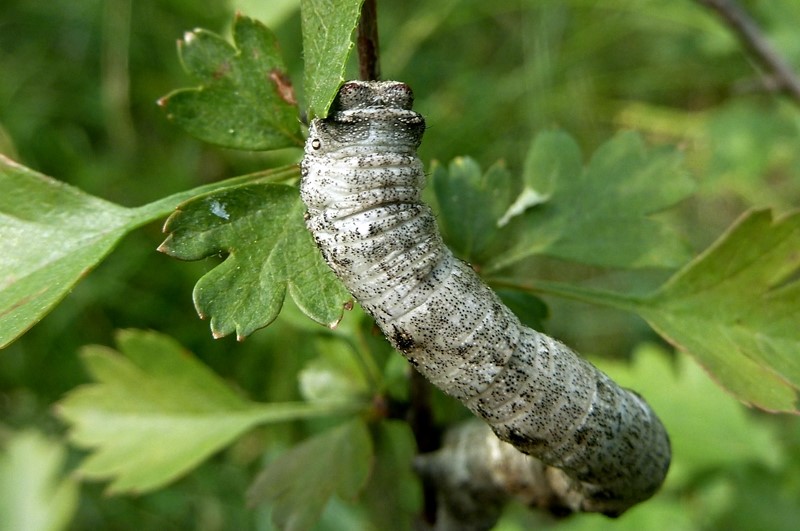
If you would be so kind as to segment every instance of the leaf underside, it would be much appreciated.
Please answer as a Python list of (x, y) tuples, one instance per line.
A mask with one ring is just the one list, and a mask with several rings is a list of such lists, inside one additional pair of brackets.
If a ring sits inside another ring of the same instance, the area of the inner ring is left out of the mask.
[(41, 319), (98, 263), (113, 249), (120, 239), (140, 222), (133, 211), (84, 193), (77, 189), (20, 165), (0, 154), (0, 278), (0, 348), (6, 346)]
[(746, 403), (770, 411), (798, 413), (798, 392), (800, 385), (800, 283), (797, 277), (800, 266), (800, 211), (775, 220), (768, 209), (748, 212), (712, 246), (676, 274), (657, 292), (642, 301), (639, 312), (655, 329), (676, 346), (690, 353), (722, 385)]

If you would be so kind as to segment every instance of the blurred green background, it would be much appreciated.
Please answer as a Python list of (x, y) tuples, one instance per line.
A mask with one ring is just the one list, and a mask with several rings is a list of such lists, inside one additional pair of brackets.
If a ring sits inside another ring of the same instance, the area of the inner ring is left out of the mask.
[[(378, 0), (383, 77), (410, 83), (429, 126), (420, 154), (425, 163), (469, 154), (485, 167), (502, 158), (513, 172), (518, 170), (534, 133), (555, 124), (574, 134), (587, 154), (621, 128), (639, 129), (651, 142), (681, 145), (700, 191), (677, 211), (687, 236), (699, 252), (748, 207), (770, 205), (782, 212), (800, 205), (800, 104), (767, 92), (754, 64), (719, 20), (692, 1), (456, 0), (390, 2)], [(187, 188), (299, 158), (299, 151), (264, 154), (241, 153), (201, 144), (166, 121), (155, 100), (176, 88), (195, 84), (182, 71), (174, 46), (185, 31), (200, 27), (226, 34), (236, 10), (263, 21), (276, 32), (296, 86), (303, 77), (298, 1), (88, 0), (4, 0), (0, 5), (0, 151), (34, 169), (124, 206), (135, 206)], [(21, 429), (36, 428), (58, 445), (66, 429), (52, 417), (52, 404), (67, 391), (87, 381), (76, 352), (87, 343), (111, 344), (115, 328), (151, 328), (174, 336), (218, 373), (256, 400), (286, 400), (298, 397), (294, 374), (312, 354), (304, 333), (281, 320), (242, 343), (211, 339), (207, 324), (197, 318), (190, 298), (194, 282), (212, 263), (180, 263), (154, 251), (163, 238), (158, 224), (135, 232), (54, 311), (24, 337), (0, 353), (0, 445)], [(748, 411), (733, 404), (738, 416), (730, 436), (768, 442), (720, 461), (713, 437), (703, 438), (691, 467), (660, 496), (615, 524), (634, 529), (795, 529), (800, 519), (800, 426), (796, 419)], [(243, 497), (266, 448), (273, 453), (303, 435), (300, 429), (289, 425), (253, 433), (184, 479), (159, 492), (141, 497), (104, 498), (102, 485), (84, 483), (70, 529), (269, 529), (266, 511), (246, 509)], [(591, 355), (626, 354), (637, 344), (652, 337), (644, 324), (628, 316), (550, 300), (549, 330)], [(800, 2), (743, 1), (778, 50), (800, 71)], [(599, 517), (579, 517), (561, 523), (512, 507), (501, 528), (525, 529), (528, 525), (604, 529), (612, 523)], [(354, 518), (345, 505), (335, 503), (326, 514), (321, 528), (342, 529)], [(678, 387), (677, 393), (699, 393), (683, 405), (704, 401), (714, 387)], [(712, 410), (707, 423), (724, 440), (726, 416), (716, 419)], [(67, 469), (79, 459), (80, 452), (69, 450)]]

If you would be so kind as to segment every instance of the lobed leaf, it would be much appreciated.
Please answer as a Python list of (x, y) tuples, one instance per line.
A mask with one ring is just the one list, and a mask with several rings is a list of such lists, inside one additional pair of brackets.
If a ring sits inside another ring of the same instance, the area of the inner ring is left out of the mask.
[(748, 213), (706, 251), (678, 272), (655, 293), (640, 303), (638, 311), (662, 335), (675, 345), (691, 354), (722, 385), (744, 402), (766, 410), (798, 413), (798, 392), (800, 385), (800, 284), (796, 276), (800, 266), (800, 211), (776, 220), (768, 209)]
[(281, 455), (261, 472), (248, 493), (251, 503), (270, 503), (273, 521), (279, 529), (304, 530), (312, 528), (331, 496), (336, 494), (344, 498), (354, 498), (366, 483), (372, 464), (372, 443), (366, 426), (362, 420), (352, 420), (305, 441)]
[(58, 415), (71, 425), (70, 440), (93, 451), (81, 464), (77, 472), (86, 478), (111, 479), (110, 492), (146, 492), (160, 487), (186, 473), (211, 454), (221, 449), (256, 424), (284, 421), (318, 415), (328, 415), (352, 411), (355, 405), (262, 404), (248, 401), (234, 392), (219, 378), (170, 338), (153, 332), (121, 331), (116, 338), (121, 354), (103, 346), (87, 346), (82, 353), (83, 360), (96, 383), (72, 390), (57, 406)]
[(199, 280), (194, 291), (195, 307), (202, 318), (210, 317), (212, 333), (217, 338), (235, 331), (239, 340), (272, 322), (279, 313), (287, 291), (304, 314), (321, 323), (333, 328), (342, 317), (344, 306), (351, 298), (322, 259), (318, 250), (303, 223), (303, 206), (296, 188), (284, 185), (256, 184), (230, 188), (193, 199), (183, 205), (167, 220), (164, 229), (169, 235), (159, 250), (179, 259), (196, 260), (225, 253), (226, 259)]
[(504, 216), (498, 220), (498, 225), (507, 224), (498, 239), (505, 245), (485, 266), (488, 271), (497, 271), (531, 255), (544, 255), (577, 262), (606, 267), (636, 268), (641, 267), (677, 267), (689, 259), (689, 251), (673, 226), (652, 216), (684, 199), (694, 187), (683, 169), (681, 156), (672, 149), (663, 148), (647, 149), (637, 133), (622, 133), (598, 148), (586, 167), (582, 168), (580, 150), (570, 136), (562, 132), (549, 132), (538, 135), (534, 141), (525, 166), (523, 190)]
[(305, 64), (304, 73), (304, 87), (310, 117), (325, 117), (339, 87), (343, 81), (347, 60), (353, 47), (352, 34), (358, 22), (362, 0), (302, 0), (301, 7), (302, 32), (303, 36), (303, 52)]
[(203, 83), (199, 88), (176, 90), (158, 102), (165, 110), (169, 119), (199, 139), (226, 147), (249, 150), (269, 150), (302, 145), (303, 139), (300, 130), (294, 93), (274, 35), (258, 21), (237, 14), (233, 29), (233, 46), (214, 33), (200, 29), (188, 33), (179, 44), (179, 51), (185, 70)]
[(68, 294), (75, 284), (104, 258), (124, 235), (144, 221), (137, 212), (84, 193), (73, 187), (36, 172), (0, 155), (0, 246), (0, 347), (5, 347), (37, 322)]
[(493, 241), (497, 236), (497, 223), (512, 201), (513, 185), (512, 176), (502, 163), (495, 164), (484, 173), (475, 160), (465, 157), (459, 157), (450, 162), (447, 168), (435, 163), (432, 169), (432, 182), (439, 211), (439, 224), (442, 234), (449, 246), (459, 257), (472, 263), (485, 263)]

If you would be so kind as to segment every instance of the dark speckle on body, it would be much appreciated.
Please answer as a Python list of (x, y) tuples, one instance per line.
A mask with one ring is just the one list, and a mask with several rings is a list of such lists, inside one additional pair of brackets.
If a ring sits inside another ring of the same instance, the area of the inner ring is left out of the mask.
[(420, 199), (425, 173), (416, 152), (426, 128), (423, 117), (412, 110), (413, 94), (407, 84), (395, 82), (348, 82), (342, 86), (327, 118), (311, 122), (302, 167), (301, 195), (308, 209), (306, 223), (327, 262), (399, 351), (433, 383), (462, 402), (490, 425), (498, 437), (572, 476), (583, 496), (584, 509), (615, 514), (652, 495), (664, 480), (671, 455), (666, 431), (647, 404), (635, 394), (620, 387), (564, 345), (523, 325), (468, 265), (456, 258), (442, 242), (433, 213)]

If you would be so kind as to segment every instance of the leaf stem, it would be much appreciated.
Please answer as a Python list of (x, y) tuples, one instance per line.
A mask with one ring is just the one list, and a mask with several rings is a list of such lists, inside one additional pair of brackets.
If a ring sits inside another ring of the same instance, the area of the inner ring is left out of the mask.
[(263, 410), (262, 423), (272, 423), (305, 419), (325, 416), (353, 414), (367, 410), (370, 406), (369, 402), (344, 401), (340, 402), (296, 402), (274, 403), (259, 403), (255, 406)]
[(130, 209), (134, 221), (130, 228), (133, 229), (169, 215), (182, 203), (194, 197), (243, 184), (264, 182), (263, 183), (284, 181), (299, 176), (299, 169), (297, 165), (291, 165), (278, 168), (264, 170), (204, 185), (188, 190), (182, 191), (141, 206)]
[(622, 310), (634, 313), (638, 313), (641, 309), (645, 300), (642, 296), (597, 289), (571, 284), (541, 280), (522, 282), (512, 279), (498, 277), (485, 279), (487, 283), (495, 287), (503, 287), (533, 293), (544, 294)]
[(776, 87), (794, 99), (796, 103), (800, 103), (800, 80), (789, 64), (770, 44), (757, 24), (739, 4), (733, 0), (695, 0), (700, 4), (716, 12), (722, 20), (731, 30), (743, 45), (773, 76), (772, 82)]

